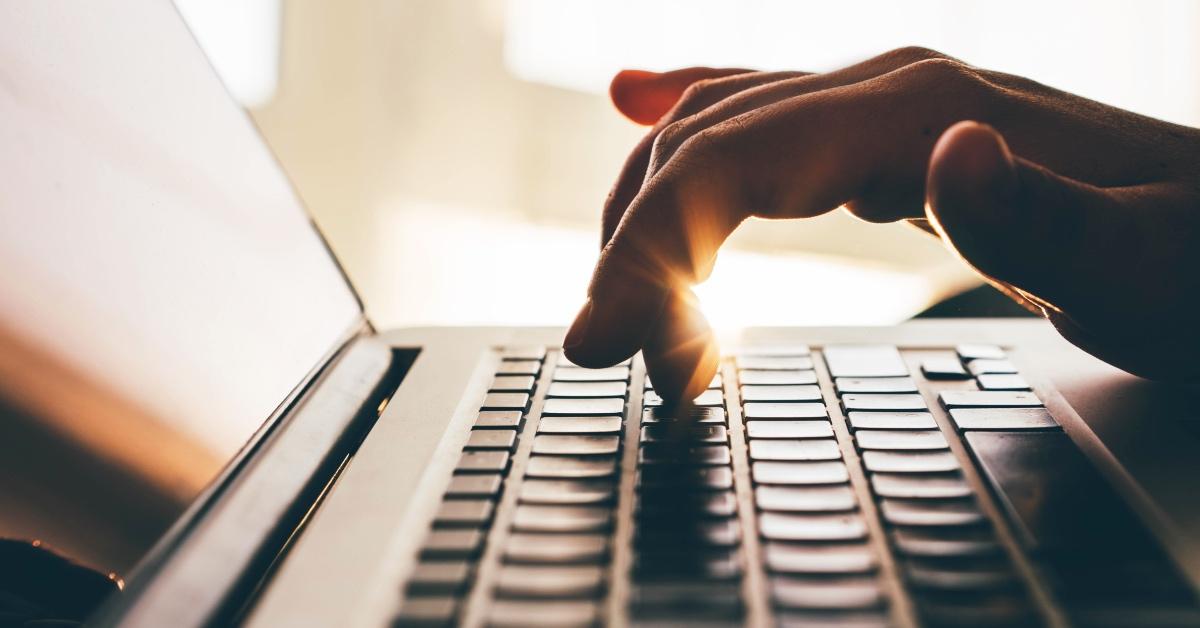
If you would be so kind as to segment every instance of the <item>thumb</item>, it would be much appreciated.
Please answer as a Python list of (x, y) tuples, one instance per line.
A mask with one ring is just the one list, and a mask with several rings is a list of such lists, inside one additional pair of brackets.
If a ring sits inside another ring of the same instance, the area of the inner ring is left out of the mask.
[(1101, 266), (1130, 234), (1121, 232), (1129, 223), (1121, 201), (1109, 191), (1056, 174), (1031, 162), (1013, 156), (1003, 138), (990, 126), (968, 121), (951, 126), (940, 138), (932, 152), (927, 177), (926, 216), (943, 241), (958, 255), (984, 275), (1054, 304), (1066, 309), (1100, 288), (1104, 273)]
[(688, 87), (697, 81), (750, 72), (744, 69), (694, 67), (662, 73), (639, 70), (623, 70), (614, 76), (610, 84), (610, 96), (617, 109), (630, 120), (642, 125), (652, 125), (673, 108)]

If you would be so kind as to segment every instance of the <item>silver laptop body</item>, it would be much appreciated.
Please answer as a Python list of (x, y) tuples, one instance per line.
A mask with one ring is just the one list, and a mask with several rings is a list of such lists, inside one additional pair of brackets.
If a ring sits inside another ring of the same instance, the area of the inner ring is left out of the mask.
[[(240, 623), (263, 626), (748, 624), (920, 625), (1001, 619), (1055, 625), (1196, 625), (1200, 570), (1200, 455), (1200, 397), (1125, 374), (1071, 347), (1043, 321), (937, 320), (883, 328), (748, 329), (733, 343), (700, 415), (720, 420), (679, 428), (698, 443), (678, 449), (661, 437), (682, 419), (659, 409), (638, 357), (607, 378), (564, 364), (557, 348), (564, 330), (537, 328), (423, 328), (378, 332), (248, 118), (228, 97), (171, 4), (156, 0), (81, 5), (57, 1), (5, 4), (0, 12), (0, 254), (6, 268), (0, 299), (0, 341), (27, 369), (3, 388), (70, 437), (99, 448), (156, 490), (190, 505), (125, 578), (126, 588), (93, 618), (96, 625), (183, 626)], [(672, 471), (691, 477), (728, 477), (726, 486), (671, 504), (684, 512), (655, 513), (656, 481), (674, 482)], [(557, 547), (576, 537), (601, 538), (604, 549), (567, 569), (516, 541)], [(943, 558), (940, 531), (961, 527), (956, 548), (991, 548), (985, 567)], [(604, 515), (583, 534), (555, 517), (580, 512)], [(476, 531), (476, 544), (464, 552), (430, 544)], [(669, 571), (672, 559), (713, 577), (701, 583)], [(465, 489), (493, 474), (498, 489)], [(716, 494), (730, 495), (725, 516), (712, 505)], [(663, 535), (654, 522), (666, 520), (682, 532)], [(803, 480), (834, 468), (845, 477)], [(841, 573), (830, 555), (856, 563)], [(961, 376), (925, 366), (963, 367)], [(553, 475), (564, 467), (588, 479)]]

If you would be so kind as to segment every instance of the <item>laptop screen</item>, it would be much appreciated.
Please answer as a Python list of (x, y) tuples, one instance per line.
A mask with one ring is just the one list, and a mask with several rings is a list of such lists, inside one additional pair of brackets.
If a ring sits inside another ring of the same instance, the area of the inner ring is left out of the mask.
[[(54, 1), (0, 4), (0, 291), (0, 436), (6, 455), (27, 455), (21, 439), (43, 443), (14, 476), (0, 483), (0, 512), (33, 514), (0, 518), (0, 537), (39, 538), (100, 567), (125, 569), (206, 485), (301, 381), (363, 319), (359, 304), (280, 169), (244, 112), (233, 103), (168, 0), (90, 3)], [(62, 513), (30, 496), (52, 491), (59, 502), (90, 498)], [(58, 528), (87, 529), (91, 539), (55, 538)], [(137, 510), (153, 511), (154, 524), (137, 519)]]

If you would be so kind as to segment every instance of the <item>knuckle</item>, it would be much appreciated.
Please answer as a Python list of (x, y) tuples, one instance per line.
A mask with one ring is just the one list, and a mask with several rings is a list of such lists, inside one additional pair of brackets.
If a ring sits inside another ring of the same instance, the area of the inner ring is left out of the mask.
[(658, 170), (667, 162), (685, 140), (687, 131), (685, 121), (675, 121), (663, 127), (655, 138), (652, 145), (650, 162), (652, 170)]
[(728, 154), (729, 134), (719, 127), (711, 127), (689, 136), (681, 142), (675, 152), (673, 167), (691, 170), (719, 167), (719, 162)]
[(714, 87), (718, 84), (718, 79), (700, 79), (690, 84), (684, 91), (679, 99), (677, 109), (681, 111), (689, 111), (706, 106)]
[(949, 57), (935, 50), (920, 46), (907, 46), (890, 51), (889, 55), (894, 57), (901, 61), (909, 64), (927, 60), (948, 59)]
[(948, 58), (935, 58), (922, 60), (909, 65), (907, 69), (912, 74), (921, 79), (939, 83), (977, 81), (979, 77), (975, 69), (957, 60)]

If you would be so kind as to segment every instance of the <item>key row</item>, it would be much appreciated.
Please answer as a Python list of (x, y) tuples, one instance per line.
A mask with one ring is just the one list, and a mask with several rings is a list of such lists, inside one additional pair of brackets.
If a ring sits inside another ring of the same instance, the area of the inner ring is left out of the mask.
[(472, 587), (478, 561), (484, 550), (489, 529), (505, 485), (511, 456), (517, 445), (518, 431), (523, 425), (545, 356), (544, 347), (503, 349), (495, 376), (483, 401), (456, 468), (435, 515), (432, 528), (425, 539), (416, 565), (407, 582), (405, 599), (395, 623), (399, 626), (442, 626), (456, 623), (464, 602)]
[(763, 561), (769, 576), (771, 600), (780, 625), (836, 624), (887, 625), (888, 604), (878, 573), (878, 558), (868, 541), (869, 530), (849, 481), (849, 475), (809, 358), (771, 361), (736, 359), (751, 469), (759, 535), (762, 540)]
[(521, 482), (507, 540), (494, 584), (486, 622), (490, 625), (528, 625), (532, 619), (556, 625), (592, 625), (600, 621), (602, 601), (608, 589), (608, 568), (611, 558), (611, 535), (618, 498), (619, 464), (629, 377), (627, 363), (607, 369), (582, 369), (561, 358), (551, 374), (524, 476)]
[[(955, 625), (1002, 622), (1036, 625), (1036, 617), (1019, 578), (995, 538), (990, 521), (981, 510), (953, 452), (923, 398), (917, 394), (906, 369), (891, 369), (876, 382), (865, 376), (835, 381), (848, 422), (902, 577), (923, 622), (932, 625)], [(944, 391), (940, 399), (947, 409), (960, 415), (951, 419), (960, 427), (971, 424), (972, 418), (962, 414), (960, 409), (983, 410), (985, 404), (1027, 403), (1024, 399), (1002, 398), (979, 391)], [(1000, 416), (995, 424), (1007, 424), (1013, 418)], [(985, 422), (995, 416), (974, 417), (975, 422)]]
[(629, 614), (633, 623), (737, 621), (745, 613), (740, 589), (745, 560), (733, 478), (727, 418), (720, 388), (708, 390), (697, 399), (697, 405), (684, 409), (663, 408), (652, 388), (647, 390), (639, 434), (638, 471), (634, 517), (632, 585), (629, 598)]

